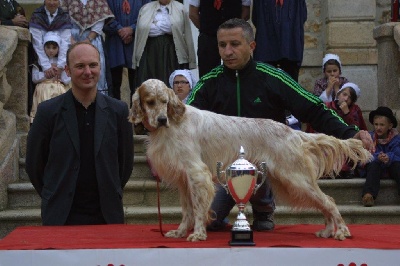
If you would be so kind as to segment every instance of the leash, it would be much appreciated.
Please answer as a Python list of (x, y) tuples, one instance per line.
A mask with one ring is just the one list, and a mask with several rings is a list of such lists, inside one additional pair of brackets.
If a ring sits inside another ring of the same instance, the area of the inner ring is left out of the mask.
[(164, 238), (164, 235), (162, 227), (162, 218), (160, 208), (160, 189), (159, 187), (160, 179), (157, 175), (156, 182), (157, 180), (157, 198), (158, 212), (159, 228), (161, 234)]

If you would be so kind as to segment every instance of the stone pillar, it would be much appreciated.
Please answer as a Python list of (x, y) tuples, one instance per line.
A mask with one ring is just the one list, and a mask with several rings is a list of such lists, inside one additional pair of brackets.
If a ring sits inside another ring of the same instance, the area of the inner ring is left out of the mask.
[[(0, 27), (0, 58), (3, 60), (0, 60), (0, 210), (5, 209), (7, 206), (8, 195), (7, 197), (7, 188), (8, 184), (14, 182), (18, 179), (19, 161), (19, 141), (17, 136), (16, 117), (13, 111), (7, 110), (10, 106), (8, 103), (14, 92), (13, 84), (17, 84), (21, 86), (20, 90), (24, 90), (26, 82), (17, 82), (21, 77), (20, 73), (26, 69), (26, 65), (22, 67), (20, 62), (21, 69), (18, 70), (11, 65), (15, 60), (15, 53), (24, 54), (18, 47), (19, 40), (17, 31), (6, 27)], [(21, 99), (18, 105), (26, 105), (27, 100)], [(12, 109), (19, 111), (24, 108), (20, 106)], [(29, 30), (23, 29), (25, 33)], [(27, 63), (27, 60), (22, 63)]]
[(386, 106), (398, 112), (397, 113), (398, 120), (400, 117), (400, 78), (400, 54), (399, 50), (400, 44), (400, 22), (391, 22), (376, 27), (373, 32), (373, 36), (377, 42), (379, 56), (378, 65), (378, 106)]

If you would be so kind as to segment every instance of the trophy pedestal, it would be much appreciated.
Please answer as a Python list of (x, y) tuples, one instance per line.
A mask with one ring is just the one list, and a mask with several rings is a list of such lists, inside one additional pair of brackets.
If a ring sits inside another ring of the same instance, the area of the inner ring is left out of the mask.
[(253, 232), (251, 229), (250, 231), (246, 230), (231, 230), (231, 241), (229, 241), (229, 245), (234, 246), (255, 246), (255, 244), (253, 241)]

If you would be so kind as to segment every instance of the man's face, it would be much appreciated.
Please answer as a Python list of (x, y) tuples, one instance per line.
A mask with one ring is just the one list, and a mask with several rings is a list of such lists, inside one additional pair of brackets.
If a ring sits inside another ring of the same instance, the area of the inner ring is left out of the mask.
[(89, 91), (97, 88), (97, 83), (99, 79), (100, 73), (100, 61), (99, 54), (95, 48), (88, 44), (80, 44), (72, 49), (69, 54), (69, 62), (65, 69), (67, 74), (71, 79), (72, 88), (79, 90), (85, 91)]
[(48, 11), (52, 14), (56, 11), (60, 4), (59, 0), (45, 0), (44, 3)]
[(255, 47), (255, 42), (253, 41), (249, 43), (246, 40), (243, 35), (243, 30), (240, 28), (235, 28), (233, 29), (220, 29), (217, 34), (219, 53), (223, 61), (225, 66), (231, 69), (238, 70), (243, 68), (249, 61), (253, 51)]

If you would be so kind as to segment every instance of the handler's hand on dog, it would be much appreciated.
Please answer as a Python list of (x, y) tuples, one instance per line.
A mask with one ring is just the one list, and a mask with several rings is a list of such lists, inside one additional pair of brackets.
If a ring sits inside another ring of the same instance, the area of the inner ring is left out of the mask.
[(376, 152), (375, 151), (375, 146), (371, 137), (368, 131), (362, 130), (360, 130), (354, 137), (355, 139), (359, 139), (362, 141), (363, 145), (364, 148), (368, 150), (372, 153)]

